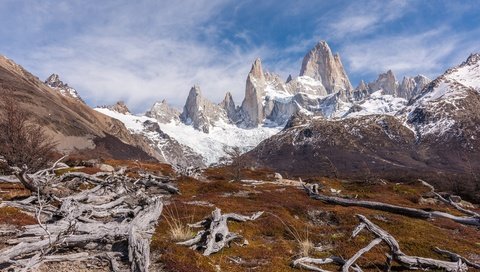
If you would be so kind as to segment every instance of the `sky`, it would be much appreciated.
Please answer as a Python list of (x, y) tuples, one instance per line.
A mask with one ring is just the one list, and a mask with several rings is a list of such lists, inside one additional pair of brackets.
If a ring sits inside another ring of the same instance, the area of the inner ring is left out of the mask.
[(220, 102), (227, 91), (231, 92), (236, 102), (240, 104), (244, 96), (246, 77), (255, 58), (261, 58), (264, 69), (286, 78), (289, 74), (298, 75), (303, 57), (320, 40), (326, 40), (334, 52), (339, 53), (347, 73), (354, 87), (362, 79), (368, 82), (374, 80), (378, 74), (391, 69), (400, 81), (403, 76), (425, 75), (433, 79), (449, 68), (463, 62), (471, 53), (480, 52), (480, 6), (477, 1), (419, 0), (404, 1), (254, 0), (237, 1), (217, 0), (185, 0), (179, 1), (143, 0), (136, 1), (124, 0), (0, 0), (0, 53), (13, 60), (41, 79), (45, 79), (52, 73), (58, 73), (62, 80), (76, 89), (90, 106), (110, 104), (122, 99), (136, 113), (147, 111), (154, 102), (164, 100), (181, 109), (192, 85), (199, 85), (204, 95), (214, 102)]

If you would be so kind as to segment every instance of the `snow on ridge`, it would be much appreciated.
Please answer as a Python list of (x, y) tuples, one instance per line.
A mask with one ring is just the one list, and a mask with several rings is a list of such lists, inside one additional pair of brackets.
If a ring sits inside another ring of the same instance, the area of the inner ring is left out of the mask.
[(160, 128), (171, 137), (176, 139), (180, 143), (190, 147), (196, 152), (202, 155), (207, 165), (218, 162), (220, 158), (226, 156), (225, 149), (236, 147), (240, 147), (244, 153), (257, 146), (262, 141), (272, 136), (280, 131), (282, 127), (270, 127), (264, 126), (252, 129), (248, 129), (240, 128), (232, 124), (229, 124), (220, 119), (211, 126), (209, 133), (202, 132), (180, 122), (172, 121), (166, 124), (160, 124)]
[(292, 94), (279, 90), (275, 89), (274, 86), (268, 85), (267, 86), (265, 89), (265, 96), (263, 96), (262, 101), (263, 99), (263, 103), (265, 103), (265, 98), (267, 98), (267, 97), (271, 100), (275, 100), (285, 104), (290, 102), (292, 100), (293, 96)]
[(480, 93), (480, 62), (477, 62), (471, 65), (465, 65), (454, 69), (451, 73), (446, 76), (447, 79), (450, 79), (455, 81), (463, 85), (474, 89), (478, 92)]
[[(355, 105), (362, 108), (358, 111), (348, 112), (341, 117), (346, 118), (358, 117), (362, 116), (379, 114), (390, 115), (394, 115), (401, 110), (407, 105), (407, 100), (403, 98), (383, 94), (383, 90), (379, 90), (369, 95), (365, 100), (360, 103)], [(350, 108), (354, 106), (353, 104), (350, 104)]]
[[(210, 129), (209, 133), (205, 133), (181, 122), (172, 120), (168, 123), (159, 123), (156, 119), (144, 116), (127, 115), (104, 108), (95, 108), (95, 110), (116, 119), (120, 120), (132, 133), (144, 135), (151, 140), (158, 141), (156, 133), (146, 130), (143, 124), (146, 121), (158, 123), (162, 131), (181, 144), (191, 148), (195, 152), (202, 155), (205, 164), (210, 165), (216, 163), (223, 157), (227, 155), (225, 151), (234, 147), (240, 147), (243, 153), (257, 146), (262, 141), (272, 136), (280, 131), (283, 127), (272, 127), (264, 126), (253, 129), (246, 129), (240, 128), (232, 124), (229, 124), (222, 120), (217, 121)], [(161, 150), (161, 143), (156, 146)]]

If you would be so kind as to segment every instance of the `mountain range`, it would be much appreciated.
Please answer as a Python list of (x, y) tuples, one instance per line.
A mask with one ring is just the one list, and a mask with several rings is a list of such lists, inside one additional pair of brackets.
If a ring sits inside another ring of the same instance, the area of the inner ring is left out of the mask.
[(183, 109), (172, 108), (165, 100), (156, 103), (143, 115), (133, 115), (123, 101), (111, 106), (101, 106), (93, 109), (86, 105), (76, 90), (60, 80), (59, 75), (53, 74), (43, 82), (7, 58), (0, 58), (0, 86), (19, 101), (20, 105), (36, 115), (40, 122), (60, 143), (59, 148), (64, 151), (81, 150), (95, 150), (114, 156), (156, 159), (180, 167), (202, 167), (228, 160), (229, 151), (237, 147), (244, 153), (243, 158), (252, 166), (267, 167), (286, 174), (329, 174), (352, 176), (394, 176), (401, 172), (414, 176), (453, 174), (465, 176), (480, 170), (474, 162), (479, 159), (480, 101), (480, 56), (473, 53), (466, 61), (433, 80), (421, 75), (406, 77), (399, 81), (391, 70), (381, 74), (372, 82), (361, 81), (357, 87), (353, 87), (343, 66), (339, 54), (334, 54), (326, 42), (320, 41), (304, 56), (298, 76), (290, 76), (286, 79), (265, 70), (260, 59), (254, 61), (246, 79), (244, 100), (238, 106), (228, 91), (221, 103), (214, 103), (204, 97), (200, 86), (192, 86)]

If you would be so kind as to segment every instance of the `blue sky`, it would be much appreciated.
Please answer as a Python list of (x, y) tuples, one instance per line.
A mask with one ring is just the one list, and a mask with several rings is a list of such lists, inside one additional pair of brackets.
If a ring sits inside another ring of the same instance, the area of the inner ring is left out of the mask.
[(334, 51), (340, 53), (345, 68), (354, 87), (362, 78), (370, 82), (381, 72), (392, 69), (399, 80), (405, 75), (423, 74), (433, 78), (452, 66), (464, 61), (471, 52), (480, 52), (480, 6), (477, 1), (365, 1), (261, 0), (247, 1), (193, 0), (178, 1), (80, 0), (63, 1), (59, 0), (1, 0), (0, 5), (0, 53), (12, 59), (42, 79), (54, 72), (79, 91), (80, 95), (92, 106), (113, 103), (121, 99), (137, 112), (145, 111), (157, 100), (165, 99), (177, 107), (182, 106), (192, 85), (199, 84), (204, 94), (214, 102), (220, 102), (226, 91), (231, 91), (237, 103), (243, 100), (246, 76), (254, 59), (259, 56), (263, 61), (264, 69), (277, 73), (286, 78), (289, 74), (298, 75), (302, 58), (319, 40), (326, 40)]

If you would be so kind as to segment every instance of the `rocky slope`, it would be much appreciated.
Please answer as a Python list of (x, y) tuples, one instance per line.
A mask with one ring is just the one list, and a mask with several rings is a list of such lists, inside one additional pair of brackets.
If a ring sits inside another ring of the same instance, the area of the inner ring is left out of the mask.
[[(480, 166), (474, 162), (480, 160), (480, 91), (480, 57), (475, 53), (459, 66), (448, 70), (416, 94), (407, 104), (405, 100), (391, 96), (374, 93), (361, 103), (357, 104), (357, 110), (350, 110), (342, 120), (328, 120), (316, 117), (295, 117), (282, 132), (264, 141), (253, 150), (245, 155), (246, 160), (258, 166), (262, 166), (294, 174), (306, 173), (327, 175), (336, 170), (339, 175), (350, 176), (363, 176), (402, 177), (411, 176), (435, 178), (440, 174), (461, 175), (466, 179), (477, 179), (475, 174), (480, 170)], [(392, 103), (391, 116), (387, 114), (377, 115), (362, 114), (363, 108), (377, 100), (382, 101), (383, 105), (389, 100), (403, 101), (404, 106), (396, 107), (397, 103)], [(369, 88), (378, 89), (391, 93), (394, 88), (392, 73), (387, 73), (374, 84), (369, 84)]]
[(161, 129), (157, 120), (153, 118), (145, 116), (137, 116), (117, 110), (113, 107), (103, 107), (97, 108), (95, 110), (123, 122), (130, 132), (138, 137), (143, 137), (148, 144), (158, 153), (160, 154), (164, 162), (167, 162), (178, 169), (183, 169), (191, 167), (201, 167), (205, 166), (202, 156), (187, 146), (180, 143), (166, 133)]
[(45, 83), (41, 81), (19, 65), (0, 55), (0, 90), (3, 96), (12, 97), (19, 107), (29, 113), (36, 123), (42, 126), (46, 132), (58, 142), (58, 149), (63, 152), (70, 152), (76, 150), (91, 150), (87, 153), (93, 154), (97, 152), (109, 156), (114, 155), (120, 158), (132, 158), (153, 159), (153, 157), (161, 158), (149, 145), (140, 138), (131, 135), (122, 123), (117, 120), (93, 110), (83, 102), (75, 90), (62, 82), (56, 74), (50, 76)]

